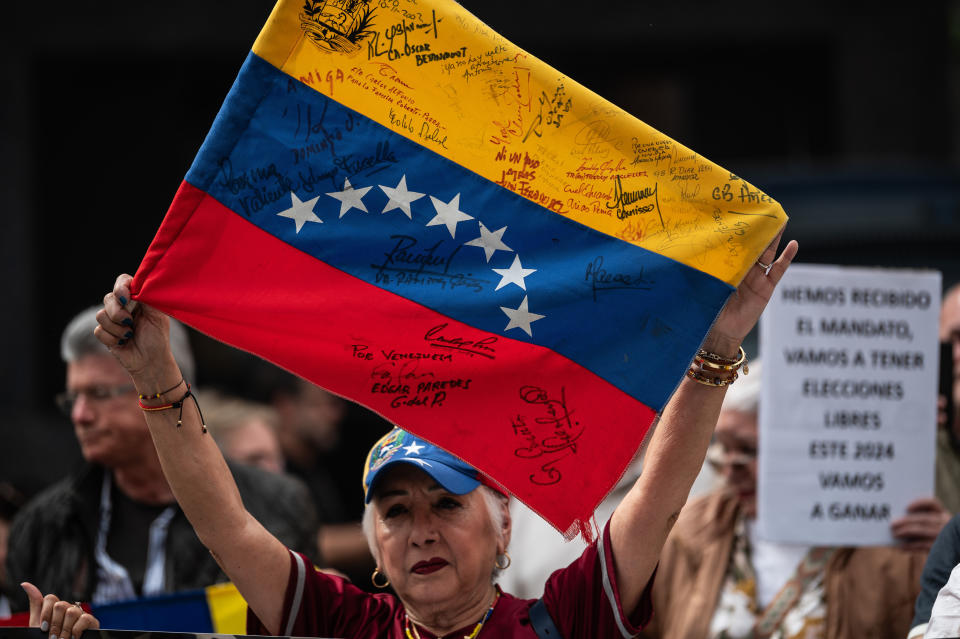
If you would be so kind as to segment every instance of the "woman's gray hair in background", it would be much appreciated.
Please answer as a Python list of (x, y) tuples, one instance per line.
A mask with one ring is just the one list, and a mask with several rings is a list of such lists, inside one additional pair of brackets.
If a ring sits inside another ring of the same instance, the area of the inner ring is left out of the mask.
[[(98, 305), (86, 309), (75, 316), (65, 328), (61, 338), (61, 357), (65, 363), (74, 362), (87, 355), (96, 354), (109, 354), (108, 349), (94, 336), (94, 330), (97, 325), (96, 314), (104, 306)], [(186, 328), (179, 322), (170, 318), (170, 342), (172, 353), (183, 375), (184, 379), (193, 382), (195, 378), (195, 365)]]
[(746, 413), (758, 413), (762, 376), (762, 370), (761, 359), (748, 362), (749, 374), (745, 375), (741, 372), (737, 381), (729, 386), (722, 405), (722, 410), (731, 410)]

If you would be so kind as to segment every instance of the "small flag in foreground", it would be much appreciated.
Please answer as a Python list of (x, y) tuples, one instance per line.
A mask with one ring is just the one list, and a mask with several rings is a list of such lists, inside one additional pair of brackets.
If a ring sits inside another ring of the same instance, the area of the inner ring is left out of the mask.
[(367, 0), (281, 0), (273, 10), (134, 279), (132, 295), (227, 343), (243, 348), (371, 409), (476, 466), (569, 535), (578, 531), (619, 477), (675, 387), (726, 299), (787, 219), (779, 205), (760, 190), (644, 124), (502, 38), (451, 0), (386, 3)]
[(246, 628), (247, 604), (232, 583), (213, 585), (203, 589), (145, 597), (132, 600), (92, 606), (91, 612), (99, 620), (101, 627), (119, 630), (148, 630), (158, 632), (184, 632), (195, 633), (244, 634)]

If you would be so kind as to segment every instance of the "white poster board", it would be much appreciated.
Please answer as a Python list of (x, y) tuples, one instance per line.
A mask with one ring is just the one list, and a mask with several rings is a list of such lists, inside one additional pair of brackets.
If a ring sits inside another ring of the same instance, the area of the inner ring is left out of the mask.
[(889, 526), (915, 498), (933, 495), (939, 345), (938, 334), (941, 280), (939, 272), (857, 268), (794, 264), (782, 279), (761, 319), (760, 340), (764, 365), (759, 417), (758, 532), (765, 539), (814, 545), (879, 545), (893, 543)]

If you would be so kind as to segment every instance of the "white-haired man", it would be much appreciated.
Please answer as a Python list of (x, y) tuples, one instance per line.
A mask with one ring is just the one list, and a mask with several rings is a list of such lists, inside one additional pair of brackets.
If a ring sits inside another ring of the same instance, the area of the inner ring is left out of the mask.
[[(21, 511), (12, 525), (7, 565), (10, 584), (31, 581), (44, 592), (55, 592), (67, 600), (103, 603), (158, 593), (203, 587), (225, 579), (211, 554), (203, 547), (177, 504), (165, 479), (129, 374), (93, 335), (98, 307), (82, 311), (68, 324), (61, 339), (61, 353), (66, 365), (66, 390), (56, 398), (61, 409), (70, 417), (86, 464), (80, 471), (44, 490)], [(239, 465), (230, 466), (247, 508), (283, 542), (314, 556), (317, 525), (315, 511), (304, 485), (292, 479)], [(172, 322), (170, 330), (174, 356), (185, 376), (193, 379), (194, 364), (185, 327)], [(25, 609), (27, 601), (22, 592), (11, 591), (15, 609)]]

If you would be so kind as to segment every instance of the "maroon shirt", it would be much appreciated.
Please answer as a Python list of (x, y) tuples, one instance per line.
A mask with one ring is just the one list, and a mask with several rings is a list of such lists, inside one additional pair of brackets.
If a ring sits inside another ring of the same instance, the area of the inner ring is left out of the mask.
[[(291, 552), (291, 572), (285, 595), (280, 634), (288, 636), (334, 637), (348, 639), (404, 639), (405, 612), (401, 602), (391, 594), (368, 594), (344, 579), (318, 572), (302, 555)], [(563, 639), (609, 637), (633, 637), (647, 624), (652, 614), (651, 593), (653, 578), (648, 582), (637, 609), (629, 616), (622, 611), (615, 578), (608, 523), (600, 540), (587, 547), (579, 558), (566, 567), (553, 573), (546, 583), (543, 600)], [(494, 638), (537, 639), (529, 620), (529, 609), (536, 600), (524, 600), (505, 594), (500, 597), (492, 614), (483, 627), (479, 639)], [(248, 614), (247, 634), (270, 634), (250, 610)], [(475, 622), (448, 637), (459, 637), (470, 634), (475, 627)], [(422, 638), (433, 637), (430, 633), (418, 627)]]

